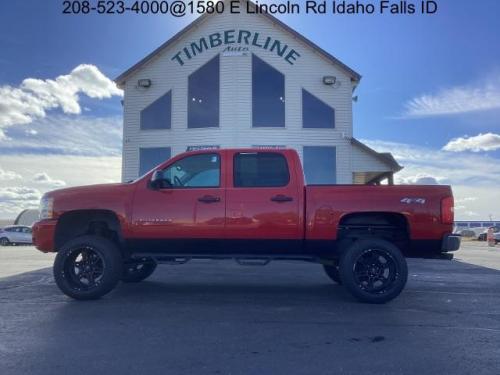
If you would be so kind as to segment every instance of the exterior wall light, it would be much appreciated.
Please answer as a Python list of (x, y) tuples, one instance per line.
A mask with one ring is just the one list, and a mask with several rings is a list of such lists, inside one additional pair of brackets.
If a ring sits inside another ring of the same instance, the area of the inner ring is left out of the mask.
[(332, 86), (336, 84), (337, 78), (334, 76), (324, 76), (323, 79), (323, 83), (326, 85)]
[(330, 86), (334, 88), (336, 88), (340, 87), (341, 84), (340, 81), (338, 81), (336, 76), (324, 76), (323, 79), (323, 83), (328, 86)]
[(138, 87), (145, 88), (149, 88), (151, 85), (151, 80), (149, 79), (139, 79), (138, 82)]

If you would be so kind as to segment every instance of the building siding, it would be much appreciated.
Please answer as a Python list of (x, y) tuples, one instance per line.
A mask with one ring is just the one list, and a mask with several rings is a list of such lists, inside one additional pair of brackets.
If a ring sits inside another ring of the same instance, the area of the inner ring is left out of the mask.
[(352, 152), (352, 168), (353, 172), (384, 172), (388, 170), (388, 168), (386, 164), (380, 160), (374, 157), (366, 151), (357, 147), (353, 144), (351, 154)]
[[(219, 145), (223, 147), (249, 147), (253, 145), (283, 145), (297, 149), (302, 158), (302, 146), (335, 146), (337, 150), (337, 183), (352, 183), (353, 161), (353, 150), (349, 139), (352, 135), (352, 85), (350, 77), (341, 69), (265, 17), (243, 14), (225, 14), (208, 17), (196, 28), (183, 35), (180, 39), (130, 76), (125, 85), (122, 177), (124, 181), (137, 178), (139, 169), (139, 148), (150, 147), (171, 147), (172, 155), (184, 152), (187, 145)], [(302, 55), (293, 66), (273, 52), (250, 47), (250, 52), (244, 56), (220, 56), (220, 128), (187, 129), (187, 106), (188, 76), (223, 50), (224, 46), (207, 50), (190, 60), (186, 60), (183, 66), (171, 60), (172, 56), (186, 45), (204, 36), (229, 29), (245, 29), (278, 39), (298, 51)], [(251, 56), (252, 52), (285, 75), (286, 128), (252, 128), (252, 83)], [(303, 129), (302, 124), (302, 89), (305, 89), (335, 109), (336, 121), (334, 129)], [(172, 129), (160, 130), (140, 130), (140, 111), (172, 89)], [(322, 84), (322, 78), (327, 75), (336, 76), (341, 85), (335, 88)], [(137, 81), (142, 78), (152, 79), (152, 86), (147, 89), (137, 87)], [(355, 165), (364, 162), (358, 156)]]

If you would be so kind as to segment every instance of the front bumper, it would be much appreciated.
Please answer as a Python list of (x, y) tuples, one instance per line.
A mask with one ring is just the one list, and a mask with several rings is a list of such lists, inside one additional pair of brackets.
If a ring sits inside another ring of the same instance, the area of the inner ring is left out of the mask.
[(54, 239), (55, 235), (55, 230), (57, 222), (56, 220), (42, 220), (37, 222), (33, 225), (32, 230), (33, 243), (36, 247), (39, 250), (46, 253), (55, 251)]
[(461, 238), (460, 236), (456, 235), (450, 235), (452, 234), (444, 236), (442, 243), (441, 252), (449, 252), (458, 250), (460, 248)]

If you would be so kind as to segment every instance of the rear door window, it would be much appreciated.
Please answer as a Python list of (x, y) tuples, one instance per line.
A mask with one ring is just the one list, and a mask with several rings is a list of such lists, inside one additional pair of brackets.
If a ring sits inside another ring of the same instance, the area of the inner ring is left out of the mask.
[(286, 158), (281, 153), (265, 152), (260, 152), (256, 153), (239, 153), (234, 156), (234, 187), (283, 187), (288, 185), (290, 178), (288, 166)]

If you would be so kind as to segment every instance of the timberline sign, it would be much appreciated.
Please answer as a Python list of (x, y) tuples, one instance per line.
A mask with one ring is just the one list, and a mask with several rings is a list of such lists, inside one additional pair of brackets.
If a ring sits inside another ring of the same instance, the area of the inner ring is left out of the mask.
[(282, 58), (291, 65), (294, 65), (301, 55), (297, 51), (281, 41), (268, 36), (263, 36), (258, 32), (253, 32), (241, 29), (239, 30), (232, 29), (213, 33), (187, 45), (175, 54), (171, 59), (182, 66), (187, 61), (209, 49), (225, 46), (225, 52), (238, 51), (249, 51), (249, 47), (254, 47), (273, 52)]

